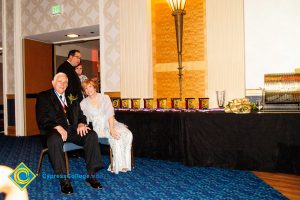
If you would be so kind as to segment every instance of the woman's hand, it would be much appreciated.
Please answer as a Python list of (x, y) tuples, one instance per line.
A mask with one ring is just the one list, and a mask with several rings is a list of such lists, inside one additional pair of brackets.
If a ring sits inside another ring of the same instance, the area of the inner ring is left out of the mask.
[(110, 130), (110, 133), (113, 138), (117, 140), (121, 139), (120, 138), (120, 135), (114, 128)]

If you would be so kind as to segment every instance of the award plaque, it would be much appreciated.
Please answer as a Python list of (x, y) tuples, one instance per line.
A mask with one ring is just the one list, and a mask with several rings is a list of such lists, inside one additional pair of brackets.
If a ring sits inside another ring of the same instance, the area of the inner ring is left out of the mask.
[(121, 106), (120, 107), (121, 102), (120, 104), (120, 98), (112, 98), (112, 104), (114, 108), (120, 108)]
[(133, 98), (135, 99), (131, 99), (131, 108), (136, 109), (140, 109), (140, 98)]
[(167, 107), (167, 98), (158, 98), (157, 101), (157, 108), (166, 109)]
[(130, 108), (130, 99), (126, 98), (127, 99), (121, 99), (121, 108)]
[(186, 104), (186, 109), (195, 109), (195, 98), (185, 98)]
[(199, 102), (199, 109), (208, 109), (209, 107), (209, 98), (198, 98)]
[(153, 98), (145, 98), (144, 101), (144, 108), (151, 109), (153, 109), (154, 105), (153, 107)]
[(180, 109), (181, 107), (181, 99), (179, 98), (171, 98), (171, 107), (176, 109)]

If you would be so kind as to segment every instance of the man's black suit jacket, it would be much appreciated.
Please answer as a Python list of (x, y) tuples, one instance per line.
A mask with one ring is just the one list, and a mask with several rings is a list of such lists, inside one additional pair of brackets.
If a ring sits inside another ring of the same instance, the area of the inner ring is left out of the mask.
[(68, 78), (68, 86), (65, 92), (67, 97), (68, 96), (71, 94), (75, 97), (77, 96), (78, 103), (79, 101), (80, 103), (83, 98), (81, 87), (81, 82), (73, 66), (67, 61), (66, 61), (58, 67), (57, 72), (62, 72), (66, 74)]
[(72, 130), (76, 130), (79, 123), (86, 124), (86, 118), (81, 109), (78, 101), (74, 101), (71, 103), (66, 97), (68, 106), (67, 111), (70, 117), (69, 118), (70, 126), (68, 124), (67, 118), (65, 114), (62, 106), (59, 100), (54, 91), (54, 89), (49, 89), (51, 90), (44, 91), (38, 94), (36, 105), (36, 115), (37, 123), (42, 135), (52, 131), (54, 127), (59, 125), (63, 127), (67, 132), (71, 126)]

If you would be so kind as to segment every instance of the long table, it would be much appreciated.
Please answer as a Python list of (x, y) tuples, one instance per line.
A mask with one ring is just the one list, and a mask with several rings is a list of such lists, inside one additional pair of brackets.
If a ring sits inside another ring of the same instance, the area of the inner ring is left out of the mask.
[(127, 125), (134, 135), (133, 144), (135, 156), (145, 157), (165, 160), (178, 161), (190, 166), (208, 166), (247, 170), (252, 170), (300, 174), (300, 114), (296, 113), (271, 113), (231, 114), (220, 112), (201, 113), (197, 112), (142, 112), (116, 111), (116, 119), (121, 122)]

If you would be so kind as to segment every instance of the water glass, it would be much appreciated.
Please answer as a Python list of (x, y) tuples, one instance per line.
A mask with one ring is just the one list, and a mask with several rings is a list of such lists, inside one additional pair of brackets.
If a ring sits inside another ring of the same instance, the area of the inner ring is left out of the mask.
[(256, 100), (256, 105), (259, 113), (260, 111), (261, 113), (262, 107), (263, 109), (263, 104), (261, 100)]
[(216, 91), (217, 99), (217, 101), (219, 108), (224, 108), (225, 100), (225, 91), (224, 90), (222, 91)]

